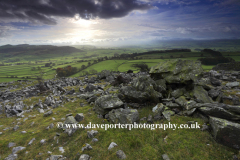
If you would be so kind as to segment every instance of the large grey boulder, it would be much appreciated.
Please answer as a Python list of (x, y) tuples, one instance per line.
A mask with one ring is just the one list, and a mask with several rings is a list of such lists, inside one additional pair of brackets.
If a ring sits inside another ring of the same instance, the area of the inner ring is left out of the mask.
[(153, 77), (157, 79), (165, 79), (167, 83), (183, 83), (188, 84), (190, 80), (191, 81), (195, 81), (194, 82), (203, 75), (203, 70), (201, 66), (201, 62), (199, 61), (185, 60), (177, 59), (173, 59), (175, 60), (170, 60), (162, 62), (161, 61), (158, 65), (151, 67), (151, 69), (149, 73), (151, 74), (151, 77)]
[(226, 86), (231, 88), (234, 87), (238, 87), (240, 83), (238, 82), (228, 82), (226, 85)]
[(212, 98), (208, 96), (208, 92), (204, 89), (203, 88), (202, 86), (194, 86), (193, 94), (195, 98), (201, 102), (202, 103), (211, 103), (214, 101), (211, 99)]
[(229, 147), (231, 147), (239, 150), (240, 148), (240, 135), (239, 137), (240, 129), (240, 124), (231, 122), (224, 119), (222, 119), (214, 117), (210, 117), (209, 122), (212, 128), (212, 134), (215, 139), (220, 143)]
[(123, 103), (117, 96), (113, 95), (106, 95), (99, 97), (95, 102), (95, 112), (99, 114), (104, 115), (106, 114), (113, 109), (115, 109), (123, 107)]
[(199, 110), (206, 115), (216, 117), (225, 119), (235, 121), (239, 121), (240, 119), (240, 115), (235, 114), (226, 110), (228, 108), (224, 109), (225, 105), (220, 103), (205, 103), (203, 104), (197, 104)]
[(133, 124), (134, 122), (138, 122), (139, 120), (139, 114), (137, 110), (135, 109), (125, 109), (121, 108), (119, 109), (115, 109), (109, 112), (109, 116), (110, 122), (117, 124), (119, 123), (122, 124)]
[(132, 85), (136, 90), (141, 91), (145, 91), (150, 88), (154, 89), (158, 89), (156, 88), (158, 87), (155, 81), (150, 77), (146, 75), (141, 75), (143, 76), (140, 76), (134, 79), (132, 83)]
[(147, 101), (156, 102), (156, 103), (159, 102), (159, 99), (162, 98), (162, 94), (157, 91), (161, 90), (161, 86), (158, 86), (154, 80), (153, 80), (149, 77), (145, 75), (142, 76), (140, 76), (134, 79), (132, 83), (132, 86), (125, 86), (121, 88), (120, 87), (120, 91), (124, 96), (125, 100), (131, 102), (143, 103)]

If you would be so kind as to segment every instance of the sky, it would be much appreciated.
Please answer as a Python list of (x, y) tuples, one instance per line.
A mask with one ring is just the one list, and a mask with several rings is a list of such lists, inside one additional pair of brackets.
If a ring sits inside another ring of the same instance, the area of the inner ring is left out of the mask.
[(142, 44), (158, 40), (179, 40), (190, 39), (194, 40), (223, 39), (240, 39), (240, 0), (0, 0), (0, 45), (13, 44), (11, 45), (22, 44), (29, 44), (40, 45), (44, 44), (55, 45), (83, 45), (87, 44), (98, 45), (119, 44), (117, 45), (132, 44)]

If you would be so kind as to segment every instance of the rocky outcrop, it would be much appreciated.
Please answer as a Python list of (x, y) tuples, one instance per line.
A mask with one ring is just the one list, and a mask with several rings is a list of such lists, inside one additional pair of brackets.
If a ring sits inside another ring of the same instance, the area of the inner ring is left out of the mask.
[(202, 76), (203, 72), (203, 70), (201, 66), (201, 62), (188, 60), (174, 59), (176, 60), (170, 60), (162, 62), (161, 61), (158, 65), (151, 67), (150, 73), (151, 77), (153, 77), (157, 79), (165, 79), (167, 83), (184, 83), (186, 84), (190, 82), (188, 81), (193, 81), (193, 82), (197, 81), (198, 78)]
[(133, 80), (133, 81), (131, 86), (122, 86), (124, 87), (120, 88), (120, 92), (124, 95), (124, 99), (129, 102), (134, 102), (143, 103), (147, 101), (156, 102), (160, 102), (158, 101), (162, 98), (162, 94), (161, 93), (157, 91), (161, 86), (158, 86), (154, 80), (147, 76), (140, 76)]

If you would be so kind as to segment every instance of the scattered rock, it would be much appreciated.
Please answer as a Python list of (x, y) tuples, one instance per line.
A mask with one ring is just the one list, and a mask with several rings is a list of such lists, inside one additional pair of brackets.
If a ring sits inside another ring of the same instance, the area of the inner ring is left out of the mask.
[(51, 155), (49, 159), (50, 160), (59, 160), (64, 156), (60, 155)]
[(19, 129), (19, 126), (17, 125), (13, 127), (14, 132), (15, 131)]
[(44, 112), (44, 117), (51, 116), (49, 115), (53, 114), (52, 110), (49, 111), (45, 113)]
[(98, 139), (97, 138), (93, 138), (92, 141), (93, 142), (98, 142)]
[(76, 119), (72, 116), (68, 116), (65, 121), (64, 124), (76, 124), (77, 123)]
[(16, 144), (16, 143), (11, 142), (8, 144), (8, 148), (14, 147)]
[(98, 131), (92, 130), (91, 131), (87, 131), (87, 137), (90, 138), (94, 138), (94, 136), (98, 134)]
[(19, 147), (14, 147), (12, 150), (12, 154), (14, 154), (18, 152), (19, 151), (26, 149), (26, 147), (18, 146)]
[(78, 122), (82, 121), (84, 118), (84, 117), (83, 113), (79, 113), (75, 116), (75, 120)]
[(80, 160), (90, 160), (90, 156), (86, 154), (82, 154), (79, 159)]
[(170, 159), (167, 154), (163, 154), (162, 156), (163, 160), (170, 160)]
[(152, 115), (149, 114), (147, 119), (147, 123), (151, 124), (152, 122), (153, 124), (153, 120)]
[(86, 143), (85, 143), (81, 150), (83, 151), (86, 150), (92, 150), (92, 148), (90, 144)]
[(170, 117), (174, 115), (176, 113), (170, 110), (166, 110), (162, 113), (165, 118), (169, 121), (170, 121)]
[(117, 157), (120, 159), (126, 159), (126, 155), (125, 154), (122, 150), (118, 150), (116, 153)]
[(115, 147), (118, 146), (115, 142), (111, 142), (111, 143), (108, 148), (108, 150), (110, 150)]
[(42, 144), (43, 145), (46, 141), (46, 139), (42, 139), (40, 142), (40, 144)]
[(158, 103), (155, 107), (153, 107), (152, 111), (154, 115), (161, 115), (165, 108), (163, 104), (162, 103)]
[(63, 147), (59, 147), (59, 151), (62, 153), (66, 152), (65, 151)]
[(36, 139), (34, 137), (33, 140), (32, 138), (28, 144), (29, 145), (31, 145)]

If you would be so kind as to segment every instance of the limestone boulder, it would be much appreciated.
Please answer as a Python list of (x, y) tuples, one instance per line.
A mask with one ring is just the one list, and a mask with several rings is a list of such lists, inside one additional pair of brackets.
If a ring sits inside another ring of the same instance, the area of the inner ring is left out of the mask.
[(239, 137), (240, 129), (240, 124), (231, 122), (227, 120), (219, 118), (214, 117), (210, 117), (209, 120), (210, 126), (211, 124), (212, 131), (213, 132), (211, 132), (214, 138), (220, 143), (229, 147), (234, 148), (239, 150), (240, 148), (240, 135)]
[(115, 109), (123, 107), (124, 104), (123, 103), (116, 95), (106, 95), (99, 97), (95, 102), (95, 112), (99, 114), (104, 115), (106, 114), (113, 109)]
[(139, 120), (139, 114), (137, 110), (135, 109), (125, 109), (121, 108), (119, 109), (115, 109), (109, 112), (109, 116), (110, 122), (117, 124), (119, 123), (122, 124), (133, 124), (134, 122), (138, 122)]

